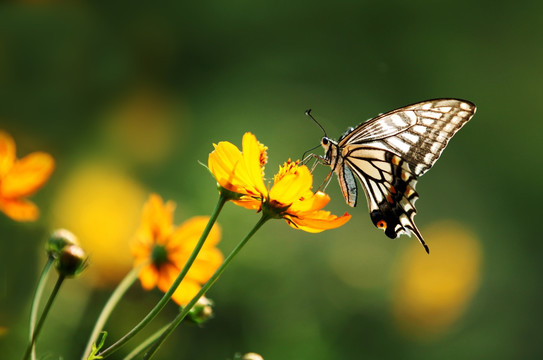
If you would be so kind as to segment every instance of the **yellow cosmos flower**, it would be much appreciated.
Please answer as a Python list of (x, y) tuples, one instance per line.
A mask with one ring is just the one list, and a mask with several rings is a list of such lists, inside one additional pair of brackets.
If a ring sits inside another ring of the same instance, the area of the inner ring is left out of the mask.
[(7, 133), (0, 131), (0, 211), (4, 212), (8, 217), (18, 221), (33, 221), (37, 219), (39, 215), (39, 210), (35, 204), (25, 198), (31, 195), (39, 189), (49, 178), (54, 168), (54, 160), (49, 154), (42, 152), (35, 152), (28, 155), (21, 159), (16, 159), (16, 147), (13, 138)]
[(293, 162), (289, 160), (280, 168), (278, 173), (274, 176), (274, 184), (269, 192), (262, 194), (264, 201), (262, 205), (264, 210), (277, 217), (284, 218), (291, 227), (314, 233), (329, 229), (337, 228), (345, 224), (352, 217), (347, 213), (339, 217), (332, 214), (328, 211), (322, 210), (330, 201), (330, 197), (326, 194), (320, 191), (314, 193), (311, 191), (312, 185), (312, 176), (308, 168), (304, 165), (299, 166), (299, 161)]
[(215, 150), (209, 155), (208, 166), (220, 186), (225, 189), (239, 195), (239, 200), (233, 201), (239, 205), (251, 209), (260, 209), (260, 203), (256, 201), (263, 193), (267, 191), (263, 180), (264, 166), (267, 161), (267, 147), (257, 141), (255, 136), (250, 133), (245, 133), (243, 137), (242, 144), (243, 151), (240, 151), (236, 146), (229, 142), (224, 141), (214, 146)]
[[(208, 221), (208, 216), (194, 217), (177, 227), (173, 225), (173, 212), (175, 208), (175, 203), (169, 201), (164, 204), (160, 196), (152, 194), (144, 207), (141, 225), (132, 244), (132, 253), (135, 259), (135, 266), (143, 265), (139, 278), (143, 288), (149, 290), (157, 287), (166, 293), (187, 261), (199, 239)], [(212, 229), (205, 243), (189, 271), (171, 298), (180, 305), (185, 305), (197, 294), (201, 287), (212, 275), (223, 261), (223, 254), (215, 247), (220, 239), (221, 230), (217, 224)]]
[(221, 187), (240, 195), (240, 199), (233, 201), (239, 205), (251, 209), (262, 210), (272, 217), (285, 219), (289, 225), (295, 228), (310, 232), (317, 232), (338, 227), (346, 223), (352, 217), (347, 213), (339, 217), (321, 209), (330, 201), (329, 196), (319, 191), (315, 193), (312, 192), (312, 175), (307, 167), (296, 162), (289, 161), (284, 164), (274, 178), (274, 184), (269, 191), (264, 182), (264, 165), (267, 159), (266, 147), (258, 142), (253, 134), (245, 133), (242, 140), (243, 151), (239, 150), (236, 146), (228, 142), (220, 142), (209, 156), (208, 163), (209, 168)]

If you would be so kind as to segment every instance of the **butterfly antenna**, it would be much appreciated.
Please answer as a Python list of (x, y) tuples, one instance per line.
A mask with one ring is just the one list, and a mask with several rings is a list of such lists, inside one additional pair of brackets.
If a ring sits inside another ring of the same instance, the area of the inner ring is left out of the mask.
[(320, 127), (323, 132), (325, 137), (327, 137), (326, 131), (325, 130), (321, 124), (311, 115), (311, 109), (309, 109), (305, 111), (305, 115), (309, 117)]

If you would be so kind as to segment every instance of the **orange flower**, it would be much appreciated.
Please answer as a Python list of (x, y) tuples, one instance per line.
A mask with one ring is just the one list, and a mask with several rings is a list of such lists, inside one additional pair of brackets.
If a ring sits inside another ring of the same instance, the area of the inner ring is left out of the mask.
[(274, 184), (269, 193), (263, 194), (263, 210), (275, 217), (284, 218), (291, 227), (314, 233), (339, 227), (345, 224), (352, 217), (347, 213), (339, 217), (321, 209), (330, 202), (330, 197), (321, 191), (314, 193), (311, 191), (312, 185), (312, 176), (308, 168), (304, 165), (299, 166), (299, 161), (293, 162), (289, 160), (280, 168), (278, 173), (274, 176)]
[(264, 166), (267, 161), (266, 147), (258, 142), (253, 134), (249, 133), (245, 133), (242, 140), (243, 153), (234, 145), (229, 142), (224, 141), (214, 146), (215, 150), (209, 155), (208, 164), (210, 170), (221, 187), (239, 195), (239, 200), (233, 201), (239, 205), (251, 209), (260, 209), (260, 202), (254, 200), (259, 198), (266, 190), (263, 178)]
[[(137, 232), (132, 248), (136, 267), (144, 264), (139, 276), (143, 289), (150, 290), (156, 287), (166, 293), (187, 261), (199, 239), (208, 221), (208, 217), (202, 216), (194, 217), (177, 227), (173, 225), (173, 212), (175, 208), (175, 203), (169, 201), (164, 204), (160, 196), (152, 194), (144, 207), (141, 225)], [(223, 261), (223, 254), (215, 247), (220, 239), (220, 228), (216, 224), (212, 229), (206, 241), (196, 259), (185, 277), (171, 298), (180, 305), (186, 305), (197, 293), (201, 289), (201, 285), (208, 280)]]
[(351, 218), (346, 212), (341, 218), (321, 209), (329, 202), (330, 198), (319, 190), (316, 194), (311, 191), (312, 185), (312, 175), (307, 167), (296, 162), (287, 161), (280, 169), (278, 173), (274, 178), (274, 184), (270, 191), (264, 183), (263, 166), (267, 158), (266, 147), (259, 143), (254, 135), (246, 132), (243, 137), (243, 153), (234, 145), (228, 142), (220, 142), (209, 156), (208, 165), (210, 170), (221, 187), (240, 195), (240, 199), (233, 201), (237, 204), (250, 209), (262, 210), (272, 217), (285, 219), (292, 227), (310, 232), (317, 232), (338, 227), (346, 223)]
[(28, 155), (21, 159), (16, 159), (16, 149), (14, 140), (10, 135), (0, 130), (0, 211), (4, 212), (8, 217), (18, 221), (33, 221), (37, 219), (39, 215), (39, 210), (35, 204), (24, 197), (29, 196), (39, 189), (49, 178), (54, 168), (54, 160), (49, 154), (41, 152), (35, 152)]

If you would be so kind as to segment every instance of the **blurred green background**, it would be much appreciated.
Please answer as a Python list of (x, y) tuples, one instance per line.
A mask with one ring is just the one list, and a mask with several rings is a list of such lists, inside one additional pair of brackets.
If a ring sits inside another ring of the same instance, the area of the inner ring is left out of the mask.
[[(214, 181), (198, 161), (206, 163), (213, 144), (224, 139), (240, 146), (243, 133), (251, 130), (269, 149), (267, 174), (270, 179), (281, 163), (318, 144), (322, 133), (303, 113), (309, 107), (331, 136), (338, 137), (347, 128), (388, 110), (430, 98), (453, 97), (469, 99), (479, 107), (474, 119), (455, 137), (435, 167), (418, 183), (417, 223), (433, 253), (428, 257), (414, 238), (389, 239), (371, 223), (363, 198), (356, 210), (345, 206), (335, 179), (327, 189), (333, 199), (328, 208), (339, 215), (348, 210), (354, 218), (344, 227), (314, 235), (294, 230), (281, 221), (269, 222), (251, 241), (208, 294), (216, 303), (214, 319), (201, 327), (185, 324), (160, 350), (162, 359), (231, 359), (236, 352), (254, 351), (268, 359), (531, 359), (543, 357), (540, 329), (542, 299), (540, 213), (542, 117), (543, 49), (542, 2), (475, 1), (398, 1), (182, 2), (50, 1), (5, 2), (0, 9), (0, 128), (14, 136), (19, 157), (40, 149), (53, 155), (58, 165), (49, 182), (32, 198), (43, 213), (36, 223), (17, 223), (0, 213), (0, 358), (20, 358), (24, 350), (31, 295), (45, 257), (42, 246), (50, 230), (65, 226), (77, 234), (92, 256), (88, 273), (66, 284), (45, 325), (38, 352), (62, 359), (79, 359), (94, 320), (113, 287), (130, 268), (129, 240), (138, 225), (142, 205), (151, 191), (177, 202), (176, 225), (192, 216), (210, 214), (217, 198)], [(133, 326), (161, 296), (158, 292), (145, 293), (136, 283), (107, 327), (112, 342)], [(220, 247), (226, 254), (257, 221), (258, 215), (229, 204), (218, 219), (224, 230)], [(156, 330), (178, 311), (173, 304), (152, 325)], [(317, 170), (316, 183), (326, 175), (326, 169)]]

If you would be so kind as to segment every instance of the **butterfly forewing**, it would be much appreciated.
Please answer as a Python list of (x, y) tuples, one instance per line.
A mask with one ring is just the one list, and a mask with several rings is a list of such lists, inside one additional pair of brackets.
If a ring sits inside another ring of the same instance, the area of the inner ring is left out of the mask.
[(384, 229), (387, 236), (394, 238), (401, 234), (415, 234), (428, 251), (423, 239), (414, 222), (416, 211), (414, 204), (418, 197), (415, 187), (417, 178), (430, 169), (437, 160), (450, 139), (475, 113), (476, 107), (470, 102), (454, 99), (437, 99), (418, 103), (383, 114), (364, 123), (344, 134), (337, 143), (332, 142), (331, 149), (325, 158), (337, 174), (345, 199), (350, 206), (356, 206), (357, 187), (353, 183), (352, 174), (359, 178), (365, 193), (373, 223), (378, 227)]
[[(420, 176), (430, 169), (437, 160), (450, 139), (473, 115), (476, 109), (475, 105), (469, 102), (455, 99), (437, 99), (418, 103), (383, 114), (360, 125), (342, 138), (337, 145), (341, 148), (349, 147), (359, 144), (365, 144), (380, 147), (401, 156), (409, 165), (416, 175)], [(370, 144), (373, 140), (376, 144)]]

